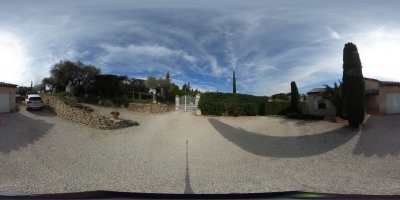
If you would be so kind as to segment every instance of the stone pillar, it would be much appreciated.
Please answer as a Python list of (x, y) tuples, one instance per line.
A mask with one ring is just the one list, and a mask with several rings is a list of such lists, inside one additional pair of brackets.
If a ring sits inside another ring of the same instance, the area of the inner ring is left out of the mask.
[(180, 96), (176, 95), (175, 100), (175, 110), (179, 110), (179, 97)]
[(195, 100), (195, 104), (197, 110), (198, 108), (198, 103), (200, 99), (200, 94), (197, 94)]

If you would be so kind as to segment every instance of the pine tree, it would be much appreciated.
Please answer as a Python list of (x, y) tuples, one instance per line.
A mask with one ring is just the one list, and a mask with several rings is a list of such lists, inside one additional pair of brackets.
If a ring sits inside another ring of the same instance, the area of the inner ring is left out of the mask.
[(356, 46), (352, 43), (346, 43), (343, 52), (343, 92), (345, 109), (350, 126), (354, 127), (358, 127), (364, 120), (365, 112), (365, 85), (364, 78), (362, 72), (362, 67), (358, 51)]
[(298, 89), (295, 82), (293, 80), (291, 83), (291, 109), (293, 113), (301, 113), (300, 106), (300, 98), (299, 94)]
[(236, 84), (235, 71), (233, 71), (233, 92), (235, 95), (236, 91)]

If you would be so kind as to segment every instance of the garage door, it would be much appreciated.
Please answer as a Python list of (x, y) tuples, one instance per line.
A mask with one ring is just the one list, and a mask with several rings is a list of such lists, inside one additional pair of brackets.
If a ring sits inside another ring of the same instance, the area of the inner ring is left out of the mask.
[(398, 93), (387, 93), (386, 96), (386, 110), (387, 114), (393, 114), (400, 113), (400, 94)]
[(10, 93), (0, 93), (0, 113), (9, 112), (10, 112)]

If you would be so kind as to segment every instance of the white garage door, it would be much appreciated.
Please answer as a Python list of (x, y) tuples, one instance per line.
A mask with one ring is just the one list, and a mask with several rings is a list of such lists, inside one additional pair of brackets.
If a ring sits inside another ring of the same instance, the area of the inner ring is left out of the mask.
[(8, 93), (0, 93), (0, 113), (9, 112), (10, 112), (10, 94)]
[(386, 110), (387, 114), (391, 114), (400, 113), (400, 94), (398, 93), (387, 93), (386, 96)]

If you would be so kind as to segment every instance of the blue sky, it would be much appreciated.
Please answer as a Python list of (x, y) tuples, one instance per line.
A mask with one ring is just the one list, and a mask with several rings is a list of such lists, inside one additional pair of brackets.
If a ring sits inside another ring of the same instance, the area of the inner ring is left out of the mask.
[(2, 0), (0, 8), (0, 55), (1, 65), (0, 82), (29, 85), (31, 81), (38, 83), (43, 78), (48, 76), (51, 66), (63, 59), (76, 60), (99, 67), (103, 72), (138, 78), (145, 78), (149, 76), (164, 76), (168, 70), (174, 83), (180, 86), (189, 81), (193, 87), (205, 91), (232, 92), (232, 70), (236, 70), (237, 88), (239, 93), (258, 95), (271, 95), (277, 93), (290, 91), (290, 81), (296, 81), (300, 93), (305, 93), (311, 89), (335, 82), (342, 77), (342, 54), (345, 43), (352, 42), (357, 45), (363, 67), (364, 76), (385, 81), (400, 81), (400, 11), (400, 1), (290, 1), (250, 1), (218, 0), (207, 1), (153, 0), (105, 1), (98, 0), (72, 1), (8, 1)]

